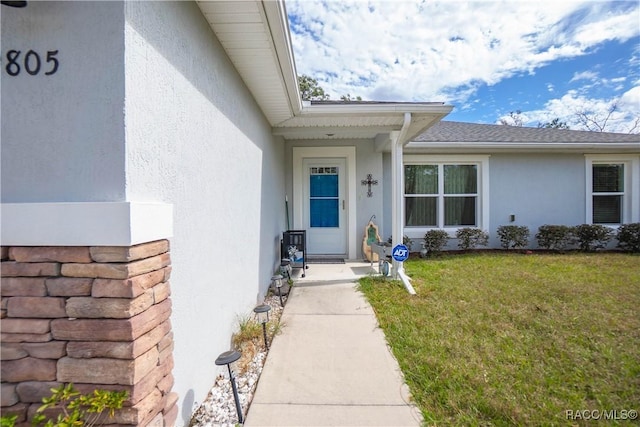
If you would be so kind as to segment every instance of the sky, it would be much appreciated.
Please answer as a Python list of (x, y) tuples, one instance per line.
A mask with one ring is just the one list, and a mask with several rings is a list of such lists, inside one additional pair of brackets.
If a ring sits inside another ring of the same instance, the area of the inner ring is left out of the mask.
[(286, 5), (297, 72), (314, 78), (334, 101), (347, 94), (368, 101), (444, 102), (454, 106), (454, 110), (444, 119), (475, 123), (498, 123), (517, 110), (525, 126), (537, 126), (558, 118), (572, 129), (585, 129), (577, 113), (582, 113), (609, 132), (640, 133), (640, 124), (633, 128), (640, 116), (640, 0), (610, 1), (572, 1), (568, 0), (540, 1), (514, 0), (503, 1), (409, 0), (382, 1), (366, 0), (287, 0)]

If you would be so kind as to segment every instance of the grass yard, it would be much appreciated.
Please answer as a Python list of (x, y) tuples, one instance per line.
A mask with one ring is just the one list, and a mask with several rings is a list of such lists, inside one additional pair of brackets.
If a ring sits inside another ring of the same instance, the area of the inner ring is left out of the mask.
[[(446, 255), (432, 259), (407, 261), (404, 265), (418, 296), (410, 296), (399, 282), (372, 277), (361, 279), (360, 287), (372, 305), (408, 383), (415, 402), (422, 412), (427, 425), (632, 425), (637, 425), (638, 420), (620, 420), (640, 409), (640, 256), (616, 253), (598, 254), (480, 254)], [(608, 417), (597, 421), (579, 418)]]

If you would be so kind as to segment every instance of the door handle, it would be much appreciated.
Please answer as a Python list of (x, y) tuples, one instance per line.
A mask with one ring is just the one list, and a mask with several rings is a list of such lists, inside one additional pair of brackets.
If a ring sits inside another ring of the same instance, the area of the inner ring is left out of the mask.
[(345, 201), (343, 198), (342, 203), (342, 209), (345, 210)]

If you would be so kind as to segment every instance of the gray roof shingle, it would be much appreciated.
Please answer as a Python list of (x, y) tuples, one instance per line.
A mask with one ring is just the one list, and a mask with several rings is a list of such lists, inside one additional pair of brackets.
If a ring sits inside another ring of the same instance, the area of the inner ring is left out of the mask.
[(640, 143), (640, 134), (630, 134), (595, 132), (560, 129), (517, 127), (507, 125), (479, 124), (449, 121), (441, 121), (433, 126), (413, 140), (417, 142), (487, 142), (540, 143)]

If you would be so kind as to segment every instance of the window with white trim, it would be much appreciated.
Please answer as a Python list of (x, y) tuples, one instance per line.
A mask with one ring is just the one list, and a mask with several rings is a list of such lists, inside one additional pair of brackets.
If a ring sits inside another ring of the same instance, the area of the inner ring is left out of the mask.
[(590, 155), (586, 157), (586, 176), (587, 221), (594, 224), (615, 225), (637, 221), (638, 211), (638, 194), (638, 183), (633, 184), (634, 180), (638, 180), (638, 157), (629, 156)]
[(607, 164), (594, 163), (592, 166), (592, 222), (595, 224), (619, 224), (623, 222), (624, 190), (624, 185), (625, 167), (624, 163), (605, 163)]
[(454, 157), (449, 160), (430, 161), (428, 160), (420, 161), (420, 156), (406, 156), (404, 168), (404, 204), (405, 228), (436, 228), (483, 227), (482, 220), (483, 175), (482, 177), (483, 164), (489, 157), (476, 161), (457, 161)]

